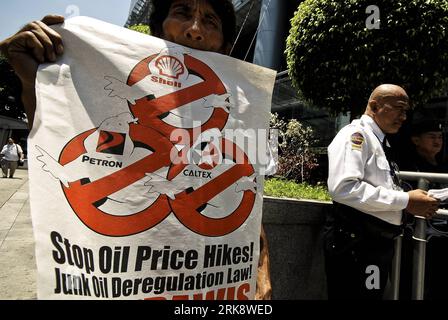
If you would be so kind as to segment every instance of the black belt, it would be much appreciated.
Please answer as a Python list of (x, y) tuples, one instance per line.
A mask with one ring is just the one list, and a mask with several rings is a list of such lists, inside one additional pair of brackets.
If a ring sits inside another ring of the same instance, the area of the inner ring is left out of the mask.
[(372, 239), (378, 238), (379, 239), (393, 239), (402, 234), (404, 226), (400, 225), (399, 226), (392, 224), (343, 204), (334, 202), (333, 212), (327, 217), (327, 227), (342, 229), (345, 231), (352, 232), (363, 237), (368, 237)]

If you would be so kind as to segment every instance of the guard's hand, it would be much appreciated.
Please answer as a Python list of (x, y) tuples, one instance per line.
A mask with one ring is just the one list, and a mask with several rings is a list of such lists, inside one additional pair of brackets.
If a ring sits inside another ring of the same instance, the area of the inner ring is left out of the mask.
[(406, 210), (413, 215), (417, 216), (421, 216), (427, 218), (432, 218), (435, 214), (439, 207), (439, 202), (438, 200), (427, 195), (427, 192), (419, 189), (408, 192), (409, 196), (409, 202)]
[(62, 54), (64, 49), (61, 36), (55, 31), (48, 27), (50, 25), (64, 23), (64, 17), (56, 15), (47, 15), (40, 21), (35, 21), (27, 24), (16, 34), (0, 43), (0, 48), (1, 52), (8, 60), (21, 80), (24, 87), (33, 88), (39, 63), (50, 62), (54, 62), (58, 56)]

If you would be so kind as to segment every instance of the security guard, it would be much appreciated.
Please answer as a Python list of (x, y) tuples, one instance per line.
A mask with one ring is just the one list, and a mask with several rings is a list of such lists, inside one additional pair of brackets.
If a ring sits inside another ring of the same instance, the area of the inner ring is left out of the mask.
[(433, 216), (438, 207), (438, 201), (422, 190), (402, 191), (396, 173), (396, 166), (389, 155), (389, 145), (385, 135), (397, 133), (406, 118), (406, 114), (409, 109), (409, 99), (404, 89), (395, 85), (385, 84), (376, 88), (371, 95), (364, 115), (342, 129), (337, 135), (328, 148), (329, 166), (328, 188), (334, 202), (334, 210), (327, 218), (325, 233), (325, 250), (328, 292), (329, 299), (382, 299), (389, 274), (394, 253), (394, 238), (402, 232), (402, 212), (405, 208), (410, 214), (428, 217)]

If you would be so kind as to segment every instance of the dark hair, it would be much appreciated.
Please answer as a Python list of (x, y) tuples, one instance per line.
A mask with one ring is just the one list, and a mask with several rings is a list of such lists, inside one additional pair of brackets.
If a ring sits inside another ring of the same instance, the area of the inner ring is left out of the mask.
[[(236, 16), (233, 4), (230, 0), (206, 0), (212, 7), (221, 20), (224, 39), (224, 45), (232, 45), (236, 35)], [(151, 33), (156, 36), (163, 36), (163, 31), (162, 27), (164, 21), (168, 15), (173, 0), (152, 0), (152, 9), (150, 13), (149, 25), (151, 30)]]

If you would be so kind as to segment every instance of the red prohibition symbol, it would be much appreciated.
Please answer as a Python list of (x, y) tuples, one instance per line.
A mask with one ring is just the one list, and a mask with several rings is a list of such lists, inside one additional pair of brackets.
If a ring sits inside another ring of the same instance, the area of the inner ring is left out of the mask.
[[(135, 105), (129, 104), (129, 108), (135, 117), (139, 119), (138, 124), (131, 124), (129, 135), (133, 142), (149, 146), (154, 152), (140, 160), (107, 176), (91, 182), (84, 179), (69, 183), (69, 187), (62, 186), (65, 196), (73, 210), (81, 221), (92, 230), (100, 234), (113, 237), (129, 236), (151, 229), (169, 216), (172, 212), (183, 225), (196, 233), (211, 237), (223, 236), (232, 232), (239, 228), (249, 216), (255, 203), (255, 193), (245, 190), (239, 207), (227, 217), (216, 219), (202, 215), (198, 209), (242, 178), (253, 175), (254, 170), (245, 153), (232, 142), (222, 139), (221, 144), (222, 154), (244, 160), (242, 164), (236, 164), (222, 174), (190, 193), (185, 192), (179, 193), (173, 201), (165, 195), (161, 195), (147, 208), (140, 212), (125, 216), (111, 215), (99, 209), (97, 204), (119, 191), (144, 178), (147, 173), (152, 173), (169, 166), (168, 180), (173, 180), (187, 164), (175, 165), (170, 160), (171, 152), (177, 141), (170, 141), (171, 133), (177, 129), (161, 120), (160, 116), (181, 106), (213, 94), (221, 95), (226, 93), (226, 89), (215, 73), (205, 63), (185, 54), (185, 64), (188, 70), (201, 77), (203, 81), (190, 87), (153, 99), (144, 98), (137, 100)], [(61, 152), (59, 163), (64, 166), (87, 152), (83, 142), (98, 129), (94, 128), (79, 135), (70, 141)], [(214, 128), (223, 130), (230, 115), (220, 108), (215, 108), (209, 120), (202, 124), (200, 130), (189, 129), (189, 134), (194, 142), (193, 132), (202, 132)], [(154, 55), (141, 61), (131, 72), (127, 84), (131, 86), (150, 74), (148, 63), (158, 56)]]

